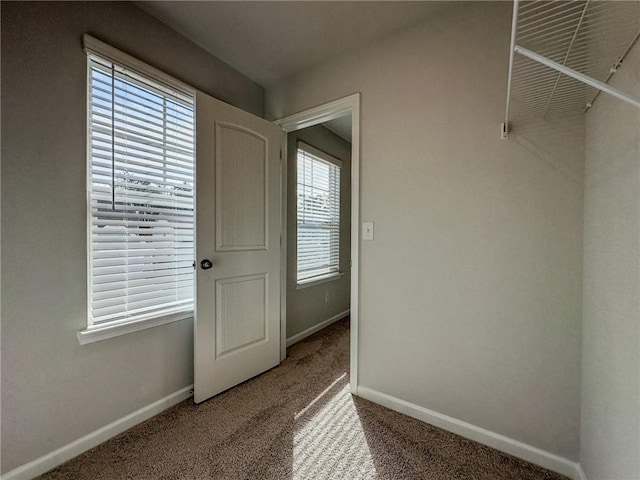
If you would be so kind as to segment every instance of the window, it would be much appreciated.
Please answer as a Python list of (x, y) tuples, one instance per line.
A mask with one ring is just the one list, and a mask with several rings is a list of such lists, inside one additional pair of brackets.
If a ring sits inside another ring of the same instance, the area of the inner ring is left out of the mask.
[(340, 161), (311, 146), (298, 141), (297, 156), (297, 285), (303, 285), (333, 277), (339, 275), (340, 211)]
[(161, 319), (165, 323), (192, 315), (194, 299), (194, 117), (193, 96), (90, 52), (88, 56), (88, 253), (89, 313), (88, 328), (85, 332)]

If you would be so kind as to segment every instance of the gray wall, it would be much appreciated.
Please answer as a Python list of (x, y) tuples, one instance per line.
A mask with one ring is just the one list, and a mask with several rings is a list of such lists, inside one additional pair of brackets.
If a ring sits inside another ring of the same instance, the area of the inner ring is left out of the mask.
[[(350, 211), (351, 199), (350, 190), (351, 148), (349, 143), (322, 126), (318, 125), (288, 134), (288, 144), (287, 229), (287, 339), (349, 309), (350, 297), (350, 242), (351, 232)], [(298, 139), (335, 157), (342, 160), (340, 194), (340, 270), (346, 273), (340, 279), (301, 289), (296, 289), (296, 170), (296, 143)], [(329, 302), (325, 303), (325, 292), (329, 292)]]
[(379, 44), (288, 79), (266, 90), (266, 115), (274, 119), (361, 91), (361, 219), (375, 222), (375, 241), (361, 242), (361, 270), (359, 360), (360, 384), (577, 461), (579, 457), (580, 353), (582, 295), (582, 221), (584, 138), (580, 121), (560, 136), (561, 125), (544, 125), (502, 141), (498, 131), (504, 117), (511, 10), (509, 2), (472, 2), (446, 11), (424, 25), (399, 34)]
[[(586, 175), (584, 209), (584, 309), (582, 355), (581, 463), (589, 480), (634, 480), (640, 478), (640, 149), (640, 113), (636, 108), (602, 93), (586, 116)], [(610, 83), (614, 86), (640, 98), (640, 44), (637, 44)]]
[(2, 472), (6, 472), (66, 444), (192, 383), (193, 373), (192, 321), (183, 321), (83, 346), (79, 345), (76, 334), (86, 326), (86, 168), (86, 57), (81, 48), (81, 34), (89, 33), (221, 99), (259, 115), (263, 107), (263, 89), (129, 3), (60, 3), (2, 2), (2, 378)]

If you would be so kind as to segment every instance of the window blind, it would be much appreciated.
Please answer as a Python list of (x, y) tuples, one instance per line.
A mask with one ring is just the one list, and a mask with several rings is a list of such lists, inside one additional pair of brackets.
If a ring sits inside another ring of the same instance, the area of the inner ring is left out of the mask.
[(297, 156), (297, 283), (304, 283), (339, 271), (340, 215), (340, 172), (341, 162), (323, 152), (298, 141)]
[(88, 172), (89, 222), (89, 326), (104, 326), (164, 316), (194, 309), (194, 117), (193, 96), (176, 90), (93, 54), (88, 55)]

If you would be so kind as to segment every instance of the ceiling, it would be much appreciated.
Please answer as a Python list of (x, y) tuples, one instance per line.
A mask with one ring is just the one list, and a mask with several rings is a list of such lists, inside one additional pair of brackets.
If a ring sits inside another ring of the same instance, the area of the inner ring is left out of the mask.
[(322, 124), (325, 127), (334, 133), (350, 143), (352, 143), (352, 118), (350, 114), (329, 121)]
[(454, 2), (436, 1), (204, 1), (136, 1), (138, 6), (261, 85), (267, 87), (283, 78), (323, 63), (334, 57), (356, 50), (399, 31), (421, 23), (441, 10), (455, 6)]

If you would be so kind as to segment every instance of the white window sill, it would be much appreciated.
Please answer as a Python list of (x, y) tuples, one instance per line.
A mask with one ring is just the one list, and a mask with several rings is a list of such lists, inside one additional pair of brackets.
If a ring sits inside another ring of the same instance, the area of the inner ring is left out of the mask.
[(81, 345), (100, 341), (115, 337), (132, 333), (146, 329), (178, 321), (189, 319), (193, 319), (193, 311), (186, 311), (158, 317), (143, 319), (135, 321), (113, 325), (109, 325), (90, 327), (84, 330), (78, 332), (78, 340)]
[(343, 277), (344, 273), (342, 272), (335, 272), (329, 274), (305, 280), (300, 281), (296, 283), (296, 290), (312, 287), (321, 284), (337, 280)]

